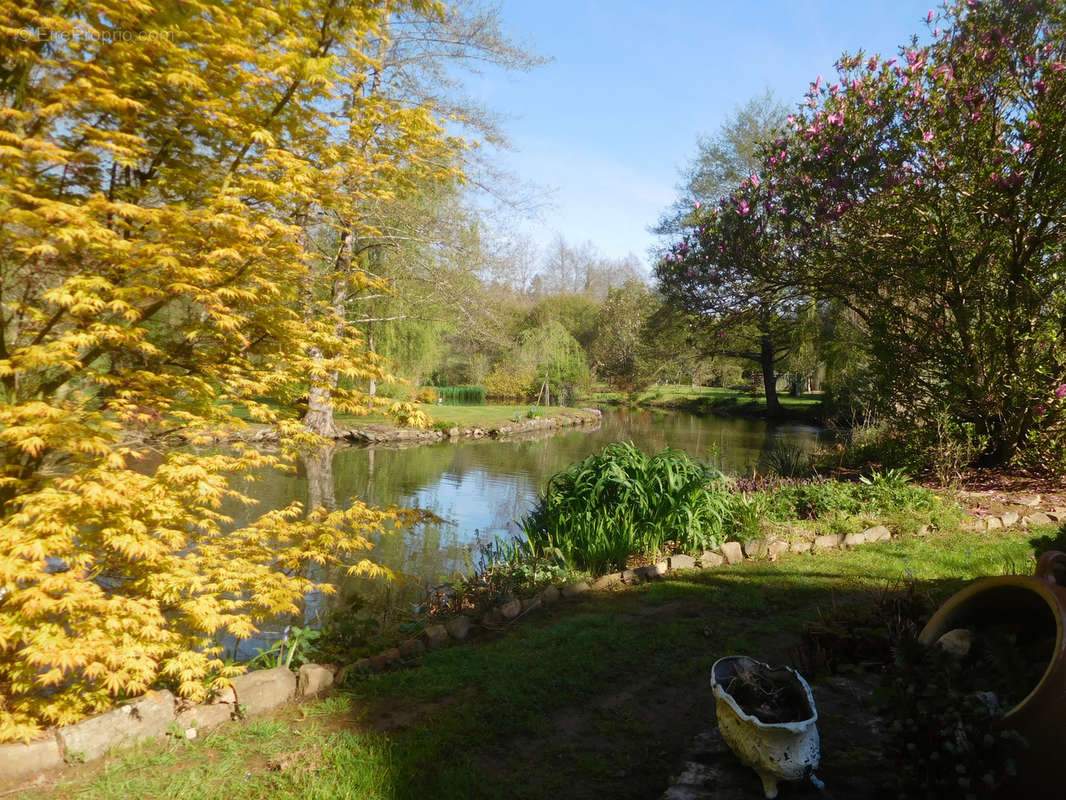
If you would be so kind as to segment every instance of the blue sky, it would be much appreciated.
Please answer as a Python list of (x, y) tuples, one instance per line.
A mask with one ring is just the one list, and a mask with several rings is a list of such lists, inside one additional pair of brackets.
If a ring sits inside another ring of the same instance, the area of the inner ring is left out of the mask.
[(675, 197), (680, 168), (694, 154), (697, 135), (714, 132), (737, 106), (768, 89), (789, 106), (799, 102), (812, 79), (833, 74), (833, 64), (843, 51), (894, 52), (915, 33), (921, 33), (932, 0), (777, 0), (751, 3), (683, 0), (655, 2), (579, 0), (502, 0), (502, 26), (512, 39), (555, 61), (527, 73), (487, 73), (471, 87), (488, 106), (509, 116), (505, 127), (517, 152), (504, 154), (502, 161), (522, 178), (553, 190), (552, 203), (525, 232), (541, 245), (558, 232), (575, 244), (589, 240), (603, 253), (617, 258), (632, 252), (644, 260), (654, 238), (646, 230)]

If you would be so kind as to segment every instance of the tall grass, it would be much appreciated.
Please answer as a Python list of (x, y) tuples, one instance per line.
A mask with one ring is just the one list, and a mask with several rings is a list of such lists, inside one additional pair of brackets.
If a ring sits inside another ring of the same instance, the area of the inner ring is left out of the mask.
[(445, 403), (474, 404), (484, 404), (486, 397), (484, 386), (466, 385), (459, 386), (445, 386), (435, 387), (438, 395)]
[(552, 477), (533, 511), (522, 522), (527, 538), (537, 553), (556, 547), (571, 566), (598, 574), (623, 567), (631, 555), (652, 555), (665, 551), (669, 542), (674, 549), (693, 551), (715, 546), (723, 540), (727, 522), (729, 498), (720, 475), (682, 452), (668, 448), (650, 457), (630, 443), (614, 443)]

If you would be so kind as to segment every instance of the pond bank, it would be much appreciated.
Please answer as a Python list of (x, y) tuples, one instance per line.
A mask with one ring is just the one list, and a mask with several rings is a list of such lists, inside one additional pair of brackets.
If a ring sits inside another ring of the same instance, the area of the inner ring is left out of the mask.
[(790, 421), (819, 425), (823, 422), (822, 406), (820, 393), (796, 397), (784, 394), (779, 395), (780, 413), (771, 416), (767, 411), (765, 398), (741, 391), (707, 387), (685, 390), (675, 387), (668, 387), (671, 391), (659, 390), (627, 394), (615, 392), (592, 394), (588, 401), (599, 405), (683, 411), (698, 415), (710, 415), (781, 422)]
[(503, 439), (573, 427), (598, 425), (602, 419), (600, 413), (590, 409), (568, 409), (556, 412), (550, 412), (551, 416), (514, 420), (504, 423), (489, 423), (466, 426), (455, 425), (449, 428), (426, 430), (400, 427), (386, 424), (375, 424), (347, 430), (344, 435), (345, 440), (356, 443), (382, 443), (405, 442), (429, 443), (447, 440), (491, 438)]
[[(533, 435), (542, 435), (569, 428), (598, 426), (602, 416), (598, 410), (568, 408), (543, 412), (550, 415), (515, 419), (499, 420), (499, 406), (463, 407), (462, 416), (473, 419), (443, 427), (440, 421), (435, 421), (434, 428), (424, 429), (400, 426), (386, 421), (360, 424), (356, 427), (345, 427), (346, 423), (354, 422), (354, 418), (348, 417), (339, 421), (337, 441), (358, 444), (385, 444), (405, 446), (471, 439), (510, 439)], [(256, 443), (272, 443), (278, 440), (277, 431), (268, 426), (254, 426), (233, 433), (232, 439)], [(445, 409), (457, 407), (426, 407), (426, 413), (431, 415), (448, 413)], [(478, 414), (479, 408), (485, 408), (486, 414)]]

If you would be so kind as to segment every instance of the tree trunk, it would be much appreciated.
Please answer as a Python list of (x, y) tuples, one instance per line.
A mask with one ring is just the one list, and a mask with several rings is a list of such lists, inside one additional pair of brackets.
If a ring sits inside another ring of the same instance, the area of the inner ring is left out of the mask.
[[(312, 385), (309, 390), (307, 414), (304, 416), (303, 423), (307, 430), (325, 438), (338, 439), (342, 436), (335, 423), (330, 388), (326, 386)], [(315, 360), (319, 360), (323, 357), (319, 348), (311, 348), (311, 355)]]
[(321, 507), (333, 512), (337, 508), (332, 466), (334, 453), (334, 445), (328, 444), (310, 451), (302, 453), (301, 457), (308, 482), (307, 505), (308, 511)]
[(781, 409), (776, 388), (775, 365), (775, 351), (774, 344), (771, 334), (764, 329), (760, 337), (760, 364), (762, 372), (767, 410), (767, 416), (776, 417), (781, 415)]
[[(377, 384), (375, 376), (369, 379), (368, 396), (373, 399), (376, 396)], [(368, 348), (372, 353), (374, 350), (374, 339), (372, 331), (370, 329), (372, 324), (368, 324), (368, 334), (367, 344)]]
[[(321, 507), (330, 512), (337, 510), (335, 486), (333, 472), (333, 459), (336, 447), (331, 443), (301, 453), (300, 457), (307, 479), (307, 491), (306, 514)], [(319, 589), (305, 596), (302, 602), (303, 625), (313, 625), (329, 608), (329, 597)], [(312, 563), (306, 566), (305, 577), (315, 581), (337, 580), (329, 574), (328, 569)]]
[[(311, 432), (326, 438), (338, 439), (344, 436), (335, 423), (332, 399), (332, 390), (337, 386), (338, 376), (334, 371), (324, 382), (318, 384), (312, 383), (309, 390), (308, 411), (303, 420), (305, 428)], [(337, 254), (332, 270), (330, 306), (336, 320), (337, 334), (342, 335), (348, 295), (348, 282), (351, 258), (352, 234), (346, 231), (341, 233)], [(317, 362), (324, 357), (319, 347), (311, 347), (309, 353)], [(309, 312), (313, 305), (313, 296), (308, 299)]]

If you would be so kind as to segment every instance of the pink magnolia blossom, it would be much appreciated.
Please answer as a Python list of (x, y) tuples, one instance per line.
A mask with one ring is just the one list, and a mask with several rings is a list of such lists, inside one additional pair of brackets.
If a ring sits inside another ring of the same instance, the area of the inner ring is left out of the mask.
[(1056, 399), (1061, 399), (1066, 397), (1066, 384), (1062, 384), (1055, 389), (1055, 394)]

